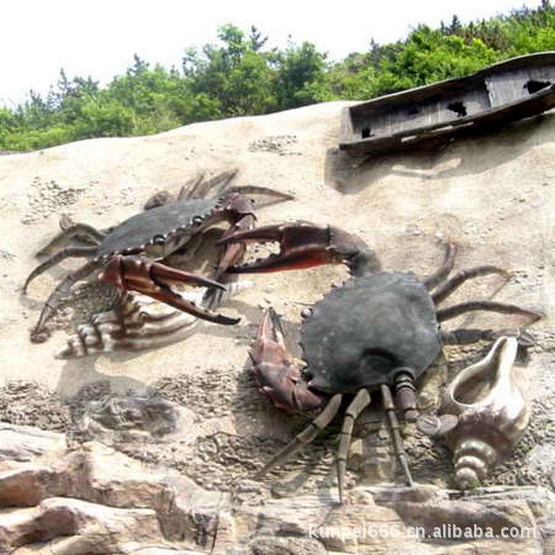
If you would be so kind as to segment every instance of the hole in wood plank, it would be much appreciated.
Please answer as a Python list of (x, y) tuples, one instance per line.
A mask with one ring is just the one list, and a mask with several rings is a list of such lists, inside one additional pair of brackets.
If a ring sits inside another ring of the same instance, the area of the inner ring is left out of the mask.
[(524, 88), (530, 93), (528, 94), (533, 94), (551, 85), (551, 82), (547, 81), (540, 81), (532, 79), (528, 80), (524, 86)]
[(465, 106), (464, 103), (460, 102), (453, 102), (447, 106), (449, 110), (450, 110), (457, 114), (458, 117), (463, 117), (467, 115), (467, 111)]
[(361, 135), (363, 139), (366, 138), (368, 138), (372, 136), (371, 129), (368, 127), (364, 127), (361, 131)]

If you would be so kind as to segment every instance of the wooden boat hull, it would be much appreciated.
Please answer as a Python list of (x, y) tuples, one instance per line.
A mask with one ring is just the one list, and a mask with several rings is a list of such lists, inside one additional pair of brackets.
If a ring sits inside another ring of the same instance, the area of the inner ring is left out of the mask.
[(354, 154), (366, 154), (390, 151), (411, 146), (436, 137), (449, 136), (475, 128), (493, 128), (506, 123), (538, 114), (555, 106), (555, 52), (543, 52), (510, 59), (488, 67), (467, 77), (452, 79), (380, 97), (345, 108), (342, 113), (339, 148)]

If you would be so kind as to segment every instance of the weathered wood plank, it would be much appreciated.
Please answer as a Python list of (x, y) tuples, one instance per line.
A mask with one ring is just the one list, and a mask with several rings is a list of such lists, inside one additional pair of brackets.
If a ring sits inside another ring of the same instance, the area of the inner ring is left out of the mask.
[(494, 65), (467, 77), (449, 80), (374, 99), (345, 109), (341, 120), (339, 145), (342, 149), (357, 153), (381, 152), (397, 148), (406, 142), (416, 143), (431, 137), (443, 135), (471, 127), (499, 125), (539, 113), (555, 106), (555, 52), (545, 52), (516, 58)]

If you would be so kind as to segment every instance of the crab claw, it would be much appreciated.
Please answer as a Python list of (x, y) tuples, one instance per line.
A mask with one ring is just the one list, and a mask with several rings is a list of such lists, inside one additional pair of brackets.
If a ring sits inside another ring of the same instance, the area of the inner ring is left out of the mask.
[[(240, 242), (234, 242), (226, 245), (225, 249), (220, 258), (216, 269), (214, 277), (218, 279), (227, 272), (230, 267), (234, 267), (234, 265), (242, 259), (245, 253), (246, 249), (245, 245)], [(252, 214), (246, 214), (240, 218), (229, 228), (223, 233), (223, 238), (231, 237), (237, 233), (247, 231), (253, 229), (257, 218)]]
[(186, 299), (178, 292), (171, 287), (171, 283), (188, 283), (194, 285), (221, 289), (226, 290), (225, 286), (215, 281), (154, 262), (148, 260), (138, 256), (128, 255), (129, 256), (115, 255), (108, 259), (100, 278), (105, 281), (113, 284), (122, 289), (135, 291), (160, 301), (199, 318), (215, 323), (226, 325), (232, 325), (237, 323), (240, 319), (231, 318), (213, 312)]
[(264, 312), (260, 321), (256, 339), (251, 346), (250, 355), (255, 375), (260, 387), (260, 391), (272, 400), (276, 407), (292, 412), (310, 410), (321, 407), (326, 402), (326, 397), (310, 389), (307, 382), (303, 379), (300, 371), (296, 366), (292, 357), (285, 346), (282, 328), (278, 317), (272, 308), (268, 308)]
[(358, 237), (342, 230), (331, 226), (320, 226), (306, 222), (294, 222), (257, 228), (250, 230), (236, 233), (220, 240), (218, 244), (227, 245), (233, 243), (258, 242), (278, 242), (280, 246), (280, 252), (254, 262), (228, 268), (228, 273), (271, 272), (275, 271), (307, 268), (323, 264), (330, 264), (346, 263), (352, 271), (356, 271), (361, 262), (365, 264), (371, 263), (374, 270), (379, 267), (379, 263), (364, 241)]

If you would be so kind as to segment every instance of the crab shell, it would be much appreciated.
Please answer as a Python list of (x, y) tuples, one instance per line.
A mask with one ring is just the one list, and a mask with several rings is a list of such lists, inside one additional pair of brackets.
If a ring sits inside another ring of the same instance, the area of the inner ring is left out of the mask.
[(434, 303), (423, 285), (412, 272), (380, 272), (349, 280), (341, 287), (335, 288), (314, 306), (311, 316), (304, 320), (301, 330), (301, 341), (305, 359), (308, 363), (307, 374), (311, 376), (308, 383), (310, 387), (326, 393), (354, 393), (361, 389), (384, 384), (392, 385), (399, 368), (410, 369), (415, 379), (428, 368), (436, 357), (442, 346)]
[(222, 199), (188, 199), (160, 206), (133, 216), (117, 226), (106, 236), (98, 248), (97, 258), (103, 258), (115, 254), (125, 254), (142, 250), (150, 257), (160, 259), (170, 254), (185, 244), (194, 235), (223, 218), (216, 211), (222, 204)]

